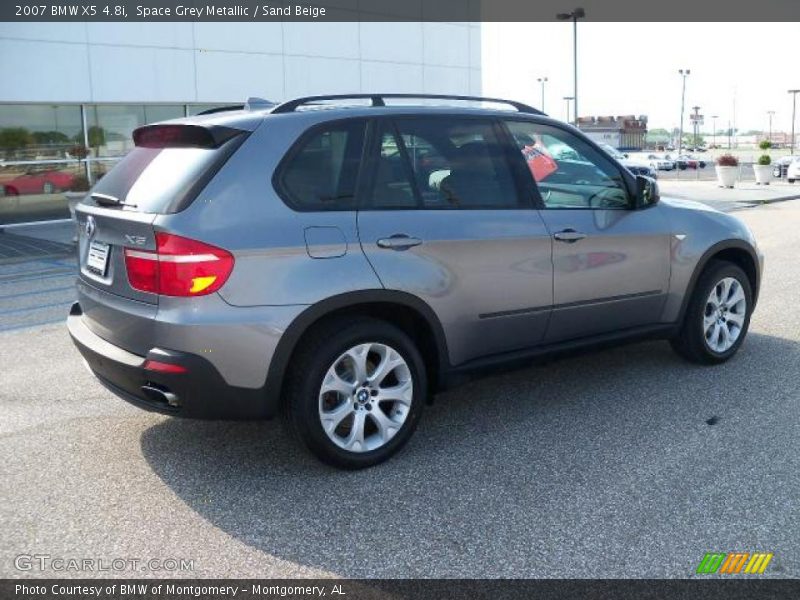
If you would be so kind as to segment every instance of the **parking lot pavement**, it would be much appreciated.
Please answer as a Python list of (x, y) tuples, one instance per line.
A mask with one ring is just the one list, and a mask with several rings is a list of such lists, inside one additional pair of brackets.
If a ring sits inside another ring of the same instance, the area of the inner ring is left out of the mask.
[(768, 186), (758, 185), (754, 181), (744, 182), (737, 182), (733, 189), (719, 187), (715, 181), (700, 181), (687, 179), (681, 180), (671, 180), (659, 178), (659, 188), (662, 195), (666, 197), (695, 200), (709, 205), (716, 209), (727, 212), (760, 205), (760, 204), (786, 200), (800, 198), (800, 185), (778, 180), (774, 181)]
[[(650, 342), (571, 357), (473, 383), (438, 396), (406, 449), (388, 463), (362, 472), (339, 472), (318, 464), (284, 434), (279, 423), (191, 422), (148, 414), (125, 404), (100, 387), (82, 367), (61, 323), (0, 333), (0, 454), (0, 576), (79, 576), (93, 573), (15, 570), (15, 556), (37, 553), (66, 558), (182, 558), (194, 560), (194, 570), (169, 575), (277, 577), (324, 575), (369, 577), (691, 577), (706, 551), (762, 551), (775, 553), (765, 576), (800, 577), (800, 524), (796, 505), (800, 494), (800, 312), (792, 309), (800, 286), (796, 231), (800, 228), (800, 200), (740, 212), (758, 236), (768, 261), (761, 299), (747, 340), (737, 357), (717, 368), (699, 367), (680, 361), (663, 342)], [(166, 572), (109, 572), (100, 576), (164, 576)]]

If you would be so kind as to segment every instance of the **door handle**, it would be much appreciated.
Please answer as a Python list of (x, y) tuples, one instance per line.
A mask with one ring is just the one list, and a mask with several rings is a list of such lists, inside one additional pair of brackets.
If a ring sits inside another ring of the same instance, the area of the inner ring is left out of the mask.
[(395, 234), (387, 238), (378, 239), (376, 243), (380, 248), (396, 250), (406, 250), (412, 247), (417, 246), (423, 243), (421, 239), (403, 234)]
[(573, 243), (583, 239), (587, 237), (587, 235), (570, 228), (556, 233), (552, 235), (556, 240), (568, 243)]

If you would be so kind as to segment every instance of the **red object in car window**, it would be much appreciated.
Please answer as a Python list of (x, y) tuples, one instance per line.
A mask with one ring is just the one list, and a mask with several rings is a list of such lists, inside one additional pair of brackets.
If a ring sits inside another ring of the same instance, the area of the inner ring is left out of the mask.
[(536, 182), (544, 180), (558, 169), (558, 165), (554, 159), (533, 145), (525, 145), (521, 150), (523, 155)]

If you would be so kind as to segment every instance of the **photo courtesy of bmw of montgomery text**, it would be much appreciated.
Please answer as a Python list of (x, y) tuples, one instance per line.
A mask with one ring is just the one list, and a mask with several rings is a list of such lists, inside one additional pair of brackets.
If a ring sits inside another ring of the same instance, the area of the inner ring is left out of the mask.
[(431, 395), (478, 371), (557, 350), (634, 337), (661, 337), (692, 362), (711, 364), (727, 361), (742, 345), (758, 296), (763, 258), (749, 229), (738, 219), (693, 202), (661, 198), (655, 180), (632, 173), (578, 130), (515, 101), (437, 96), (362, 95), (301, 98), (275, 106), (259, 100), (202, 115), (142, 127), (134, 132), (135, 148), (95, 186), (77, 208), (80, 269), (77, 300), (68, 317), (69, 332), (94, 375), (113, 392), (140, 407), (170, 415), (203, 418), (267, 418), (283, 412), (306, 446), (321, 460), (346, 469), (364, 467), (386, 460), (409, 440)]

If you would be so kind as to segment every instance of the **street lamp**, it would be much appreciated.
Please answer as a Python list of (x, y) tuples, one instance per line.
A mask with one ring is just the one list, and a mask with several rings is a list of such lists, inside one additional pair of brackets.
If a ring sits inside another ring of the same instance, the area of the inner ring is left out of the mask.
[(558, 20), (565, 21), (572, 20), (573, 24), (573, 45), (574, 63), (573, 68), (574, 84), (573, 88), (574, 110), (575, 122), (577, 125), (578, 117), (578, 81), (577, 48), (577, 23), (578, 19), (585, 18), (585, 10), (579, 7), (568, 13), (559, 13), (555, 16)]
[(541, 109), (543, 113), (545, 109), (545, 84), (548, 80), (548, 77), (541, 77), (536, 79), (541, 85)]
[(769, 117), (769, 127), (768, 140), (771, 144), (772, 140), (772, 120), (775, 113), (775, 111), (770, 109), (767, 113)]
[(690, 69), (679, 69), (679, 73), (682, 77), (682, 88), (681, 105), (680, 126), (679, 131), (678, 150), (678, 154), (681, 155), (684, 118), (685, 90), (686, 82), (686, 78), (690, 73)]
[[(570, 96), (566, 96), (562, 98), (566, 101), (566, 120), (569, 124), (570, 118), (570, 101), (574, 100), (574, 97)], [(577, 126), (577, 121), (576, 124)]]
[(719, 117), (716, 115), (712, 115), (712, 126), (713, 134), (712, 132), (713, 141), (712, 145), (716, 148), (716, 119)]
[(793, 90), (788, 90), (788, 93), (792, 94), (793, 96), (792, 121), (791, 126), (791, 142), (790, 140), (791, 147), (790, 154), (794, 154), (795, 134), (795, 125), (796, 103), (796, 97), (799, 92), (800, 94), (800, 89), (795, 89)]

